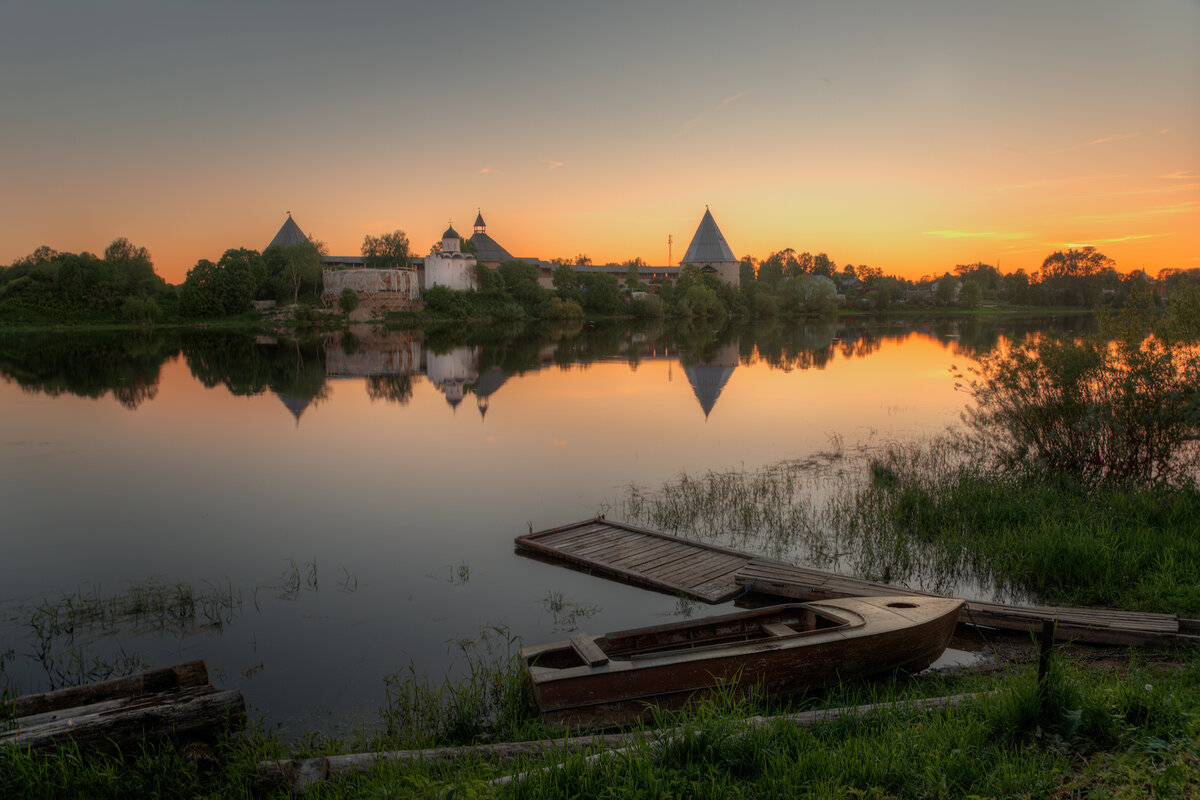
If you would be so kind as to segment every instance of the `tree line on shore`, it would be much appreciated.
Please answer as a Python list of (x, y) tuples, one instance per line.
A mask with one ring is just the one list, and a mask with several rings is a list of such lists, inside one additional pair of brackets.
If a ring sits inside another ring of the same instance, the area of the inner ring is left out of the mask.
[[(957, 265), (952, 272), (912, 279), (886, 274), (878, 266), (838, 264), (825, 253), (812, 254), (788, 248), (760, 260), (748, 255), (740, 261), (740, 286), (734, 287), (693, 267), (684, 267), (675, 283), (659, 278), (644, 282), (638, 269), (646, 264), (640, 257), (616, 265), (628, 268), (622, 281), (616, 274), (579, 269), (592, 263), (586, 255), (556, 259), (551, 288), (540, 285), (538, 266), (514, 258), (493, 269), (479, 267), (476, 291), (462, 293), (436, 286), (423, 294), (427, 309), (434, 315), (478, 319), (574, 318), (582, 315), (691, 318), (721, 321), (729, 317), (766, 319), (832, 313), (840, 306), (876, 313), (905, 308), (976, 308), (984, 304), (1043, 307), (1123, 307), (1134, 290), (1150, 286), (1161, 301), (1183, 286), (1200, 284), (1200, 269), (1162, 269), (1153, 277), (1141, 270), (1121, 274), (1113, 260), (1090, 246), (1051, 253), (1032, 274), (1021, 268), (1007, 274), (984, 262)], [(115, 239), (101, 254), (60, 252), (44, 246), (0, 269), (0, 317), (27, 322), (70, 320), (148, 323), (157, 321), (235, 317), (251, 311), (255, 300), (310, 305), (319, 304), (325, 246), (316, 240), (258, 250), (242, 248), (227, 249), (216, 262), (201, 258), (178, 286), (166, 283), (155, 271), (149, 251), (122, 238)], [(364, 267), (402, 268), (410, 263), (409, 240), (402, 230), (366, 238), (362, 246)]]

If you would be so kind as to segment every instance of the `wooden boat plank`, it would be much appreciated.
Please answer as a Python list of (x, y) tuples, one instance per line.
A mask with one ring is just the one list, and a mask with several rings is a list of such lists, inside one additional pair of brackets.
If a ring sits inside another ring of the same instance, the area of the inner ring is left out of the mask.
[(588, 666), (598, 666), (609, 663), (609, 658), (596, 643), (596, 637), (583, 634), (577, 634), (570, 637), (570, 642), (573, 649)]
[(800, 636), (801, 632), (783, 623), (766, 623), (761, 626), (763, 631), (769, 634), (774, 639), (782, 639)]
[[(530, 675), (537, 704), (545, 721), (608, 725), (645, 715), (647, 704), (676, 709), (694, 693), (733, 686), (736, 692), (755, 686), (771, 694), (786, 694), (844, 678), (847, 665), (857, 665), (856, 672), (879, 672), (901, 667), (921, 668), (942, 652), (953, 630), (961, 602), (934, 597), (922, 610), (885, 607), (860, 599), (824, 602), (825, 609), (809, 609), (855, 620), (850, 628), (815, 631), (787, 638), (762, 638), (762, 625), (793, 617), (805, 609), (766, 609), (608, 634), (608, 641), (645, 638), (650, 651), (633, 650), (601, 667), (572, 666), (568, 661), (557, 667), (530, 666)], [(759, 635), (749, 641), (735, 636), (740, 626)], [(662, 651), (674, 629), (682, 636)], [(713, 637), (694, 639), (693, 633), (714, 633)], [(721, 642), (722, 631), (727, 629), (735, 635)], [(881, 604), (906, 598), (884, 598)], [(697, 647), (692, 642), (712, 642)]]

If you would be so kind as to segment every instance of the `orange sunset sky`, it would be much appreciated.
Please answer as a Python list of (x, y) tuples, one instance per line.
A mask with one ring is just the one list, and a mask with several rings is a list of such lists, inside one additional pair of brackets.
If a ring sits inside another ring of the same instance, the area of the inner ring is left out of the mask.
[(1091, 244), (1115, 259), (1120, 270), (1200, 267), (1200, 3), (1195, 0), (915, 2), (453, 2), (32, 2), (0, 0), (0, 265), (42, 246), (99, 252), (117, 235), (149, 248), (161, 276), (178, 283), (194, 263), (231, 247), (264, 248), (288, 213), (335, 255), (357, 255), (364, 235), (404, 229), (418, 254), (426, 253), (450, 220), (463, 233), (481, 208), (490, 234), (515, 255), (666, 262), (668, 234), (678, 261), (708, 204), (736, 255), (761, 257), (788, 246), (914, 278), (978, 260), (1032, 271), (1054, 249)]

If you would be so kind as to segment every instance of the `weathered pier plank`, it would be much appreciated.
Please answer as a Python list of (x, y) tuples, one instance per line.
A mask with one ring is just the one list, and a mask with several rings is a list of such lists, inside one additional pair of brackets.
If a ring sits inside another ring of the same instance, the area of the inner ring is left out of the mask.
[(742, 590), (733, 581), (738, 569), (754, 557), (726, 548), (699, 543), (657, 532), (608, 521), (601, 517), (570, 525), (517, 537), (515, 541), (517, 552), (565, 562), (592, 572), (644, 587), (689, 597), (711, 603), (719, 603), (732, 598)]
[[(567, 563), (607, 577), (651, 589), (683, 595), (717, 604), (742, 594), (760, 594), (805, 601), (854, 596), (881, 596), (901, 594), (930, 594), (903, 587), (806, 568), (606, 520), (602, 517), (531, 534), (516, 538), (517, 552)], [(969, 600), (961, 612), (960, 625), (1018, 631), (1038, 631), (1046, 621), (1057, 620), (1056, 638), (1100, 644), (1137, 645), (1181, 641), (1200, 641), (1200, 620), (1180, 619), (1174, 615), (1099, 609), (1009, 605)]]
[(0, 747), (12, 746), (24, 749), (40, 749), (55, 746), (69, 739), (85, 750), (114, 750), (135, 746), (144, 737), (172, 736), (179, 740), (212, 739), (221, 731), (243, 727), (246, 721), (245, 700), (239, 691), (219, 691), (209, 683), (207, 668), (201, 660), (166, 668), (148, 671), (130, 676), (16, 698), (9, 706), (13, 725), (0, 732)]

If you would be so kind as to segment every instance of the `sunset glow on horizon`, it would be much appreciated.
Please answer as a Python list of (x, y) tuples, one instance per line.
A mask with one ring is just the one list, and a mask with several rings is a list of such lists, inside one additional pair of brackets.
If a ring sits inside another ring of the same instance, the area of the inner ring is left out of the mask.
[(787, 246), (914, 279), (977, 261), (1033, 271), (1055, 250), (1092, 245), (1113, 259), (1120, 271), (1200, 268), (1200, 3), (1188, 0), (969, 3), (642, 3), (620, 1), (582, 5), (527, 1), (511, 4), (160, 4), (151, 2), (8, 4), (0, 12), (0, 95), (5, 145), (0, 154), (0, 266), (39, 247), (100, 253), (118, 235), (150, 249), (158, 274), (177, 284), (200, 258), (217, 259), (226, 248), (264, 248), (289, 213), (309, 236), (325, 241), (332, 255), (358, 255), (364, 235), (404, 229), (416, 255), (424, 255), (450, 222), (466, 236), (479, 209), (493, 238), (513, 254), (547, 259), (587, 254), (596, 264), (639, 257), (654, 265), (679, 262), (707, 204), (736, 255), (763, 258)]

